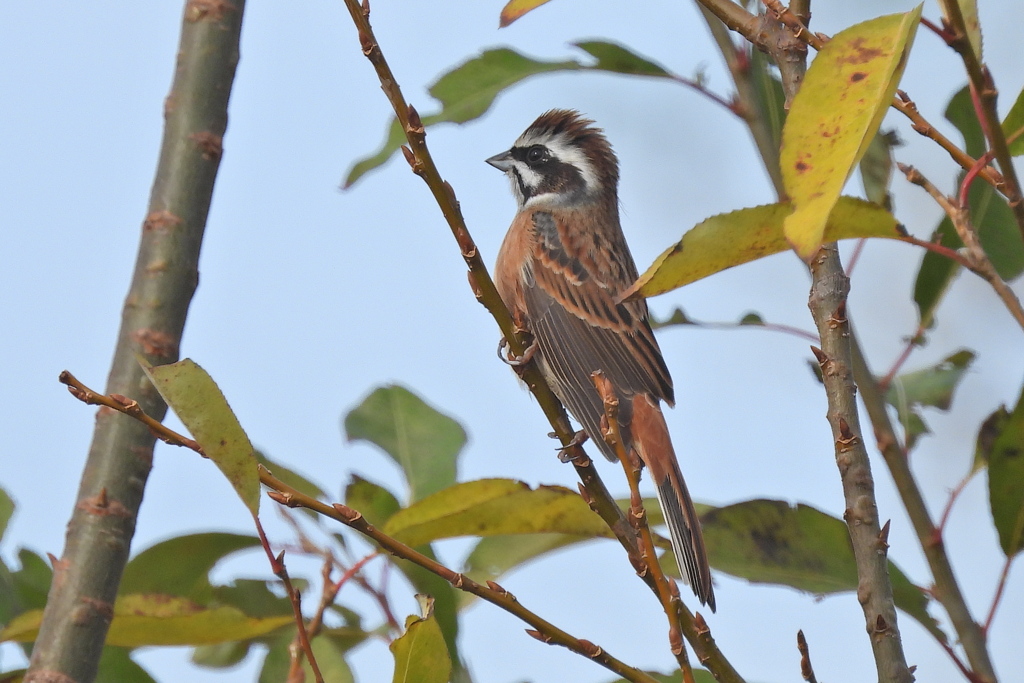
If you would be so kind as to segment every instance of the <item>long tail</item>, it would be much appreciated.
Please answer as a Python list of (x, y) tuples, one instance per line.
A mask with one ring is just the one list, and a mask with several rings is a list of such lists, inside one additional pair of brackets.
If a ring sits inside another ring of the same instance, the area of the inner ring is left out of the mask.
[(709, 566), (700, 523), (680, 470), (663, 414), (658, 404), (649, 397), (642, 394), (634, 397), (631, 429), (634, 448), (649, 470), (656, 486), (657, 496), (665, 518), (674, 550), (682, 575), (702, 604), (707, 604), (714, 613), (716, 607)]

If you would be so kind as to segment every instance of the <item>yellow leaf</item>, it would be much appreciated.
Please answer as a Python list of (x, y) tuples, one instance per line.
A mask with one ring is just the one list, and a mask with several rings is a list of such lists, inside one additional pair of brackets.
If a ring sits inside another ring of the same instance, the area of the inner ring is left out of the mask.
[[(294, 621), (293, 616), (278, 616), (263, 618), (249, 617), (236, 608), (224, 606), (210, 609), (186, 599), (163, 595), (148, 594), (122, 596), (115, 602), (114, 615), (106, 641), (107, 645), (127, 647), (158, 646), (198, 646), (249, 639), (264, 635)], [(22, 614), (12, 620), (0, 634), (0, 641), (31, 642), (36, 638), (43, 610), (34, 610)]]
[[(688, 231), (679, 242), (661, 254), (624, 295), (623, 299), (639, 296), (649, 297), (675, 289), (726, 269), (786, 250), (789, 246), (783, 232), (784, 221), (793, 209), (790, 203), (779, 203), (738, 210), (709, 218)], [(840, 197), (826, 223), (823, 235), (825, 241), (870, 237), (899, 238), (905, 233), (891, 213), (876, 204), (851, 197)]]
[(802, 258), (809, 259), (823, 242), (826, 222), (850, 174), (866, 150), (890, 104), (903, 71), (921, 13), (919, 6), (908, 13), (885, 16), (856, 25), (841, 32), (825, 45), (809, 67), (803, 85), (794, 99), (784, 127), (780, 160), (786, 192), (795, 208), (784, 222), (785, 237)]
[(501, 11), (499, 23), (500, 27), (506, 27), (527, 13), (551, 0), (510, 0)]
[(594, 536), (610, 536), (611, 532), (576, 492), (557, 486), (540, 486), (534, 490), (522, 482), (504, 479), (485, 479), (453, 485), (393, 514), (384, 526), (384, 532), (409, 545), (416, 546), (441, 538), (465, 536), (489, 536), (501, 534), (547, 533), (555, 532)]

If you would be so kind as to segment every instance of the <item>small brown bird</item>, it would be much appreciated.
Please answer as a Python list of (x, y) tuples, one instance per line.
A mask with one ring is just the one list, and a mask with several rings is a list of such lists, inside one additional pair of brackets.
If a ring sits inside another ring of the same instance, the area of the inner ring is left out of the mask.
[(650, 469), (681, 572), (701, 602), (715, 611), (715, 599), (700, 524), (684, 482), (659, 403), (674, 404), (672, 380), (648, 321), (648, 311), (645, 301), (618, 302), (616, 298), (638, 278), (636, 268), (620, 227), (617, 192), (618, 161), (602, 131), (574, 111), (552, 110), (540, 116), (508, 150), (486, 160), (508, 175), (519, 208), (500, 249), (495, 269), (495, 286), (517, 325), (532, 334), (537, 347), (532, 357), (558, 397), (610, 461), (618, 458), (601, 436), (602, 400), (593, 383), (592, 374), (600, 369), (613, 386), (620, 403), (619, 416), (624, 443)]

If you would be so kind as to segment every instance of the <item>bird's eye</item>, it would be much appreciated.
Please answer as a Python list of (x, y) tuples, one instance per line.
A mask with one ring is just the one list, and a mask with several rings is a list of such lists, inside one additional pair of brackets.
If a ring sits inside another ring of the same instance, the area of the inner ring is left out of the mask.
[(541, 163), (547, 159), (547, 150), (542, 146), (538, 145), (530, 148), (527, 152), (526, 159), (528, 164), (536, 164)]

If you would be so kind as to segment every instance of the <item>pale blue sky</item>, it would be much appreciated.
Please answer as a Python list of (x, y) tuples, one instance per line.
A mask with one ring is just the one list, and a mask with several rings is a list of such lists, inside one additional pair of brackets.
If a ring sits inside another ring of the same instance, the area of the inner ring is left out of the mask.
[[(462, 422), (470, 435), (460, 478), (504, 477), (576, 487), (574, 471), (556, 460), (543, 415), (494, 353), (499, 331), (471, 294), (456, 246), (421, 181), (398, 159), (345, 193), (336, 189), (351, 162), (378, 147), (390, 112), (341, 2), (269, 3), (249, 2), (224, 156), (202, 254), (201, 277), (181, 349), (215, 376), (254, 442), (271, 456), (308, 474), (337, 496), (353, 472), (399, 488), (395, 467), (371, 447), (343, 443), (338, 418), (378, 385), (398, 381)], [(59, 555), (92, 426), (93, 411), (72, 400), (55, 379), (63, 368), (99, 389), (104, 383), (156, 161), (180, 24), (181, 3), (4, 3), (0, 7), (0, 246), (1, 338), (0, 484), (17, 499), (18, 510), (0, 552), (10, 562), (19, 546)], [(692, 91), (661, 82), (591, 74), (536, 77), (506, 93), (483, 120), (429, 131), (428, 142), (444, 176), (452, 183), (486, 262), (491, 263), (515, 208), (505, 179), (482, 161), (507, 147), (539, 112), (555, 107), (579, 108), (604, 126), (622, 161), (623, 224), (641, 269), (691, 225), (717, 213), (773, 200), (745, 130), (734, 117)], [(668, 417), (694, 498), (717, 505), (763, 496), (807, 503), (838, 516), (844, 508), (820, 388), (810, 375), (806, 341), (759, 330), (713, 331), (684, 328), (660, 333), (679, 403)], [(567, 42), (601, 37), (627, 44), (685, 76), (702, 67), (716, 92), (730, 91), (719, 60), (692, 3), (554, 2), (506, 30), (496, 29), (500, 2), (446, 5), (376, 1), (372, 17), (380, 42), (408, 98), (425, 114), (435, 109), (424, 88), (444, 70), (487, 47), (508, 45), (538, 58), (580, 57)], [(934, 431), (913, 454), (916, 469), (934, 516), (970, 462), (977, 424), (1001, 402), (1013, 402), (1021, 384), (1020, 332), (980, 280), (965, 274), (954, 284), (929, 343), (907, 364), (912, 370), (967, 346), (980, 355), (957, 395), (953, 415), (927, 414)], [(754, 682), (797, 678), (796, 629), (806, 631), (820, 680), (870, 681), (875, 673), (859, 607), (852, 593), (820, 601), (788, 589), (757, 587), (716, 574), (719, 614), (707, 616), (715, 637), (737, 668)], [(614, 544), (595, 544), (537, 562), (501, 582), (524, 602), (561, 627), (645, 668), (671, 669), (662, 613)], [(189, 453), (160, 445), (140, 518), (135, 549), (184, 532), (223, 530), (251, 533), (248, 516), (213, 466)], [(733, 320), (754, 309), (771, 321), (811, 329), (805, 271), (792, 255), (782, 254), (657, 298), (650, 305), (663, 315), (679, 304), (696, 319)], [(526, 637), (521, 622), (479, 603), (463, 620), (462, 647), (478, 682), (607, 681), (613, 676), (588, 661)], [(917, 322), (909, 294), (921, 252), (900, 244), (871, 244), (854, 273), (851, 311), (874, 368), (887, 369)], [(951, 519), (947, 543), (970, 606), (984, 619), (1001, 566), (982, 475), (967, 488)], [(948, 97), (966, 82), (957, 60), (931, 33), (921, 31), (903, 83), (927, 117), (959, 140), (941, 116)], [(981, 3), (988, 61), (1003, 91), (1003, 113), (1024, 82), (1016, 33), (1022, 16), (1015, 0)], [(996, 666), (1006, 681), (1024, 672), (1018, 616), (1024, 609), (1024, 577), (1013, 574), (990, 640)], [(891, 556), (913, 580), (924, 581), (928, 571), (880, 459), (873, 461), (882, 517), (892, 518)], [(227, 674), (191, 668), (181, 650), (147, 650), (136, 658), (161, 681), (251, 681), (256, 659)], [(913, 621), (900, 617), (908, 655), (922, 681), (960, 681), (946, 656)], [(888, 120), (908, 143), (898, 153), (949, 191), (956, 168), (895, 113)], [(827, 33), (912, 3), (876, 2), (814, 4), (815, 29)], [(896, 178), (896, 212), (914, 235), (928, 236), (939, 212), (919, 190)], [(359, 682), (389, 680), (391, 658), (378, 641), (352, 655)], [(218, 578), (269, 575), (263, 556), (252, 552), (218, 571)], [(412, 613), (416, 604), (400, 583), (394, 590), (397, 611)], [(263, 512), (275, 540), (291, 538), (268, 505)], [(619, 469), (599, 464), (612, 491), (625, 492)], [(452, 541), (441, 552), (456, 563), (466, 544)], [(2, 647), (3, 669), (18, 663), (14, 649)], [(373, 624), (377, 613), (360, 597), (351, 597)], [(296, 560), (294, 573), (315, 569)]]

